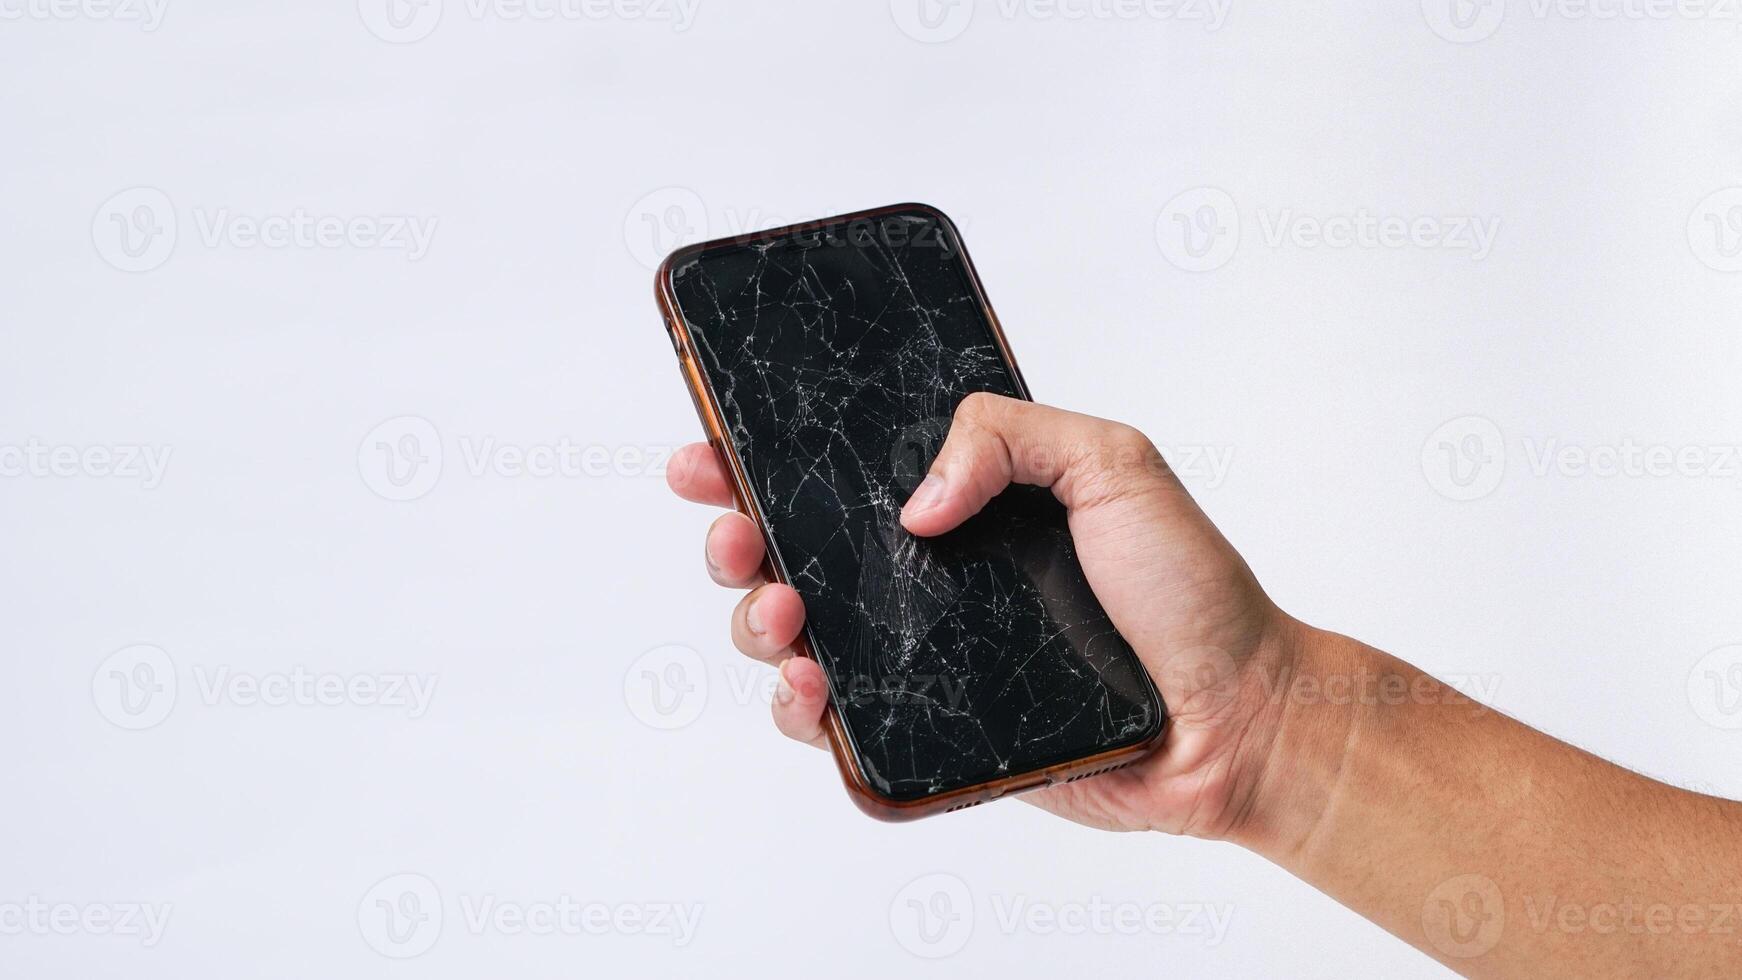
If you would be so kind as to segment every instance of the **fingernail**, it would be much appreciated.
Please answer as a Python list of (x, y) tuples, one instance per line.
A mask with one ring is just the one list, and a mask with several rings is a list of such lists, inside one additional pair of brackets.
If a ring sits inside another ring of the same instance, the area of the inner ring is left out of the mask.
[(759, 603), (753, 602), (746, 611), (745, 622), (748, 629), (753, 635), (760, 636), (764, 635), (765, 629), (760, 619), (758, 609)]
[(704, 550), (704, 560), (709, 571), (717, 577), (721, 574), (721, 569), (711, 553), (711, 542), (705, 543)]
[(791, 662), (790, 658), (788, 661), (784, 662), (778, 670), (778, 677), (777, 686), (774, 697), (777, 704), (784, 705), (791, 703), (795, 699), (796, 692), (787, 680), (786, 671), (786, 664)]
[(911, 515), (922, 513), (931, 509), (940, 503), (944, 495), (945, 481), (935, 474), (928, 474), (911, 496), (904, 507), (904, 513)]

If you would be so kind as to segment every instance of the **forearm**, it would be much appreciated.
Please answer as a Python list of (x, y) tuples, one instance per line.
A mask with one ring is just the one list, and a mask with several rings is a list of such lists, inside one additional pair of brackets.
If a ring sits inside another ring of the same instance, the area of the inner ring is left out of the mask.
[(1667, 787), (1575, 749), (1470, 700), (1395, 658), (1344, 637), (1304, 627), (1296, 631), (1294, 656), (1265, 680), (1269, 697), (1278, 698), (1274, 740), (1257, 777), (1256, 802), (1235, 839), (1460, 972), (1475, 976), (1733, 975), (1742, 971), (1742, 805)]

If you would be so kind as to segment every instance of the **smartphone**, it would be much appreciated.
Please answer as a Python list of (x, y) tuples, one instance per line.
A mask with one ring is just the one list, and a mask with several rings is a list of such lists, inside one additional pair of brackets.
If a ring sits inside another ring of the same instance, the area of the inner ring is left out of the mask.
[(1158, 745), (1166, 720), (1164, 704), (1132, 649), (1116, 630), (1083, 577), (1061, 506), (1045, 488), (1013, 485), (958, 529), (936, 538), (915, 538), (899, 524), (900, 508), (928, 470), (960, 401), (974, 391), (1030, 398), (954, 224), (932, 206), (904, 204), (679, 248), (657, 273), (657, 296), (680, 367), (709, 438), (730, 471), (739, 508), (759, 525), (767, 546), (766, 576), (795, 588), (805, 602), (806, 624), (796, 652), (820, 662), (831, 688), (825, 725), (841, 775), (858, 807), (880, 820), (912, 819), (1126, 766)]

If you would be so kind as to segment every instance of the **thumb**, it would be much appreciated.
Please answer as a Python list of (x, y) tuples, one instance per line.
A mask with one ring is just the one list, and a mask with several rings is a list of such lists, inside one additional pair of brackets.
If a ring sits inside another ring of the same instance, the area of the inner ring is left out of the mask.
[(1149, 440), (1131, 426), (980, 391), (967, 396), (956, 409), (947, 437), (926, 477), (902, 509), (901, 524), (915, 535), (932, 536), (951, 530), (975, 514), (1012, 482), (1052, 488), (1055, 497), (1071, 511), (1086, 508), (1146, 481), (1169, 478), (1166, 465)]

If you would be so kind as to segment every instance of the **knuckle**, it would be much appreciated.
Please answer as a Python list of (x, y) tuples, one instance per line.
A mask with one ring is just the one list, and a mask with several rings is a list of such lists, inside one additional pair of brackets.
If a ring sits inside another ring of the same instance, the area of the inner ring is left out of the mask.
[(1136, 475), (1148, 474), (1156, 471), (1157, 464), (1163, 465), (1159, 451), (1148, 437), (1135, 427), (1122, 423), (1112, 423), (1105, 442), (1108, 454), (1107, 467), (1113, 471)]
[(1095, 435), (1092, 445), (1081, 463), (1078, 487), (1085, 497), (1099, 501), (1131, 495), (1156, 484), (1157, 479), (1169, 472), (1165, 461), (1151, 440), (1138, 429), (1122, 423), (1108, 422)]
[(983, 424), (991, 419), (999, 409), (1002, 400), (996, 395), (986, 392), (974, 392), (969, 394), (960, 402), (955, 413), (957, 421), (973, 424)]

